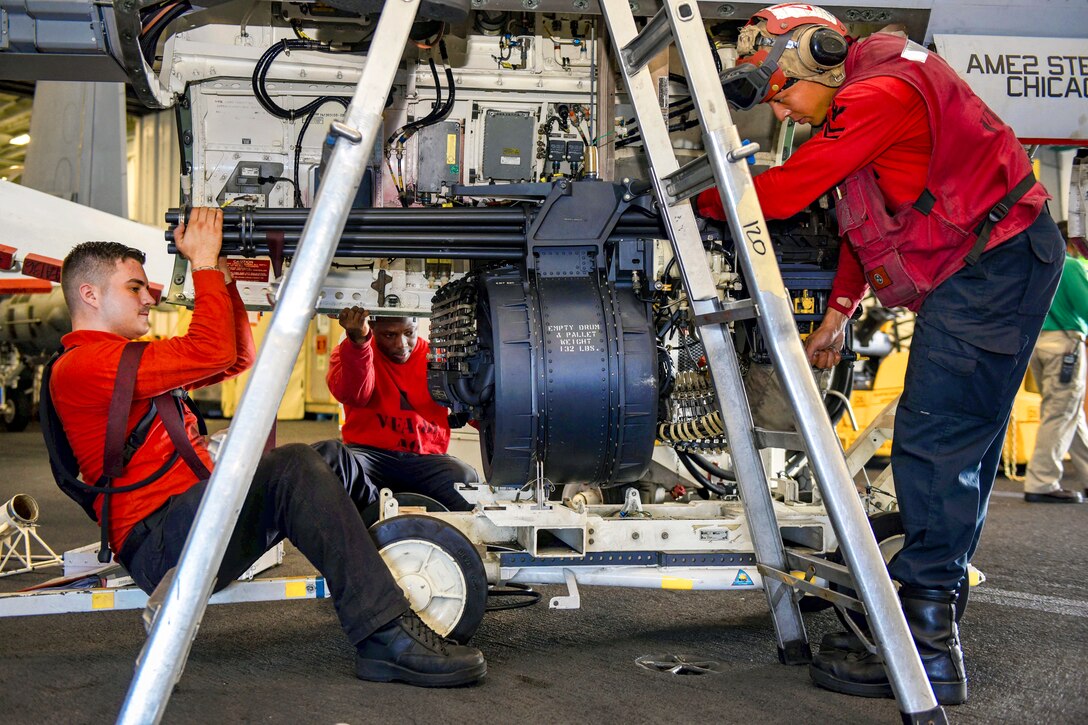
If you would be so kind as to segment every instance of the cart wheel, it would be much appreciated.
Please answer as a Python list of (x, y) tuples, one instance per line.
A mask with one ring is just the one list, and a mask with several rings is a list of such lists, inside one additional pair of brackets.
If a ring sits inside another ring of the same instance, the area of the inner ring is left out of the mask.
[[(883, 559), (887, 563), (902, 549), (905, 542), (905, 535), (900, 514), (896, 512), (882, 512), (869, 516), (869, 522)], [(970, 586), (962, 588), (955, 605), (955, 620), (959, 622), (968, 603)], [(860, 614), (851, 611), (850, 613), (860, 625), (864, 623), (864, 618)], [(850, 596), (858, 596), (851, 588), (842, 590)], [(842, 554), (837, 552), (837, 562), (842, 563)]]
[[(880, 512), (869, 517), (869, 522), (883, 559), (887, 564), (902, 548), (906, 537), (899, 512)], [(956, 602), (955, 620), (959, 621), (967, 605), (969, 590), (967, 586), (960, 594)], [(847, 610), (847, 615), (851, 617), (860, 627), (867, 628), (864, 616), (851, 610)], [(858, 597), (857, 593), (851, 589), (832, 585), (833, 588), (851, 597)], [(838, 563), (843, 563), (843, 558), (840, 552), (836, 552), (835, 559)], [(836, 609), (836, 613), (842, 621), (844, 615), (842, 610)]]
[(6, 398), (6, 404), (0, 411), (0, 423), (7, 432), (20, 432), (26, 428), (31, 418), (31, 410), (32, 404), (30, 394), (25, 391), (8, 388)]
[(487, 581), (482, 561), (473, 544), (456, 528), (440, 520), (422, 515), (402, 515), (378, 522), (370, 528), (370, 532), (389, 569), (403, 590), (413, 609), (423, 621), (440, 635), (460, 643), (466, 643), (478, 629), (486, 609), (487, 595)]

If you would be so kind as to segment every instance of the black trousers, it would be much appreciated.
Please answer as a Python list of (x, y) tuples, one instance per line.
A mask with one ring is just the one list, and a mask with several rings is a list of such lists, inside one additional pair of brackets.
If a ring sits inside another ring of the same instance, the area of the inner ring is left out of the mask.
[(380, 488), (387, 488), (395, 492), (408, 492), (426, 495), (442, 504), (451, 511), (467, 511), (473, 508), (454, 488), (454, 483), (476, 483), (480, 480), (474, 468), (455, 457), (443, 454), (421, 454), (387, 450), (366, 446), (345, 444), (335, 439), (312, 444), (343, 483), (345, 489), (361, 511), (376, 501)]
[[(352, 644), (357, 644), (381, 627), (407, 611), (408, 604), (376, 548), (339, 479), (310, 445), (293, 444), (274, 449), (261, 458), (217, 574), (216, 592), (231, 583), (271, 547), (286, 538), (291, 541), (324, 576), (342, 626)], [(177, 564), (207, 485), (206, 480), (177, 495), (133, 528), (118, 557), (140, 588), (150, 593), (169, 569)]]
[(916, 319), (902, 396), (896, 413), (891, 462), (905, 537), (904, 545), (888, 566), (893, 577), (906, 585), (952, 591), (966, 575), (966, 566), (977, 548), (986, 517), (1011, 410), (1062, 272), (1065, 243), (1046, 210), (1031, 227), (983, 254), (978, 263), (961, 270), (937, 287), (924, 303)]

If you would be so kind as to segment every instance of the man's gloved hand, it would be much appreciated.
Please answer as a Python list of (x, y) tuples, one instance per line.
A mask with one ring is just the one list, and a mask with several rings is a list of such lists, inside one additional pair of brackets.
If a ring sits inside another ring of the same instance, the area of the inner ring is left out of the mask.
[(370, 335), (369, 311), (362, 307), (354, 306), (342, 310), (337, 318), (349, 339), (356, 344), (362, 344)]

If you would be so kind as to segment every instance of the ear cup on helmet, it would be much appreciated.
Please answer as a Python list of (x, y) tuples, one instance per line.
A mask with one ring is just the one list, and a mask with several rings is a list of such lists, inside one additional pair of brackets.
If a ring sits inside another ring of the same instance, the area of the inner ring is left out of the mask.
[(810, 39), (810, 52), (814, 61), (824, 67), (834, 67), (846, 61), (848, 45), (844, 37), (834, 30), (829, 28), (817, 28)]
[(844, 36), (835, 30), (825, 26), (811, 26), (801, 32), (797, 38), (798, 53), (803, 64), (814, 71), (824, 71), (840, 65), (845, 62), (848, 49), (848, 44)]

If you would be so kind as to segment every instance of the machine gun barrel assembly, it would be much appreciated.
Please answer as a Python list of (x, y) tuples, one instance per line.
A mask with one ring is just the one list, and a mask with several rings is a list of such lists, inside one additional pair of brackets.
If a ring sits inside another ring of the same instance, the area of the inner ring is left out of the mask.
[[(539, 210), (534, 204), (517, 207), (425, 208), (379, 208), (352, 210), (335, 252), (338, 257), (398, 257), (490, 260), (519, 259), (526, 255), (529, 232)], [(223, 254), (247, 257), (264, 256), (276, 253), (292, 257), (296, 252), (307, 216), (306, 210), (282, 209), (224, 209)], [(634, 238), (653, 239), (667, 237), (658, 215), (633, 206), (621, 215), (609, 237), (609, 241)], [(166, 236), (170, 253), (177, 254), (173, 236), (183, 210), (170, 209), (165, 217), (169, 226)]]

